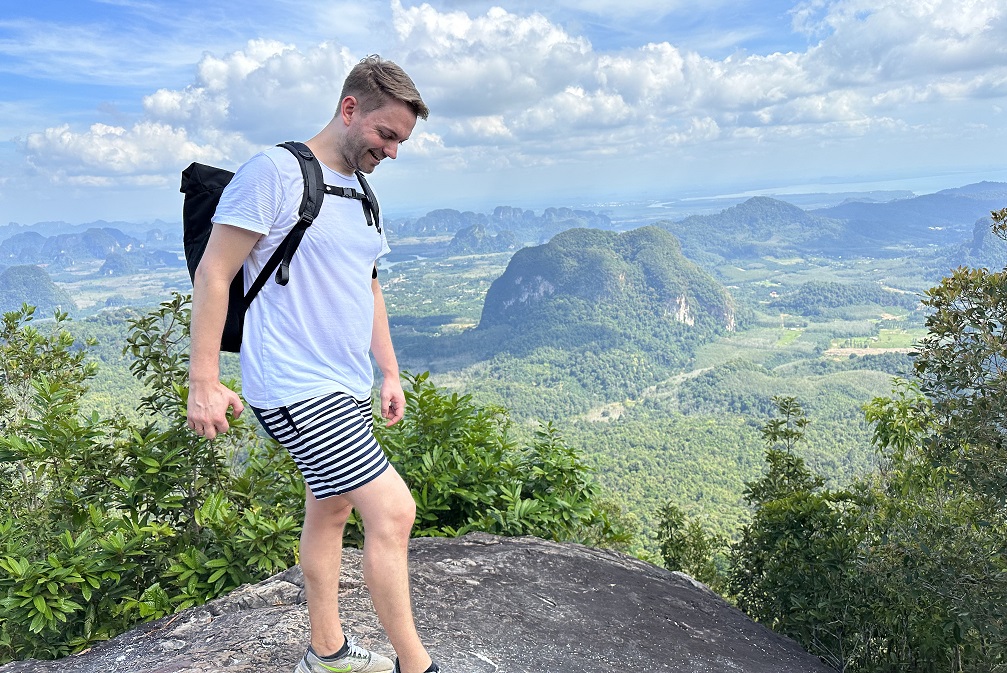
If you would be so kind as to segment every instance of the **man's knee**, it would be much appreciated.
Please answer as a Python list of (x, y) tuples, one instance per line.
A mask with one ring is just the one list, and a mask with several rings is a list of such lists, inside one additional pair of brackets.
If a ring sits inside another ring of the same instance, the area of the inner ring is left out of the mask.
[(322, 499), (306, 509), (306, 525), (335, 529), (341, 529), (345, 526), (352, 512), (352, 506), (349, 502), (329, 503)]
[(399, 540), (408, 540), (415, 522), (416, 510), (415, 502), (407, 489), (403, 495), (399, 495), (386, 501), (385, 506), (364, 521), (365, 538), (372, 533), (379, 536), (388, 537)]

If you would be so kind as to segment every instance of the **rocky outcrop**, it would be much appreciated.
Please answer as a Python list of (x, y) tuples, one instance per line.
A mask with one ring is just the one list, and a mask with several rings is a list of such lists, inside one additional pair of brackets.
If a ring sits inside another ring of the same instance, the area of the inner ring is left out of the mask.
[[(410, 549), (415, 610), (420, 633), (445, 673), (580, 673), (593, 670), (665, 672), (826, 673), (829, 669), (789, 640), (754, 622), (694, 580), (618, 553), (527, 538), (504, 538), (472, 533), (459, 539), (416, 539)], [(16, 662), (0, 668), (0, 673), (238, 673), (291, 671), (307, 642), (307, 618), (299, 569), (294, 568), (256, 585), (243, 587), (216, 601), (140, 627), (90, 651), (55, 662)], [(341, 607), (345, 623), (365, 646), (391, 653), (373, 614), (362, 578), (360, 552), (349, 548), (344, 555)]]

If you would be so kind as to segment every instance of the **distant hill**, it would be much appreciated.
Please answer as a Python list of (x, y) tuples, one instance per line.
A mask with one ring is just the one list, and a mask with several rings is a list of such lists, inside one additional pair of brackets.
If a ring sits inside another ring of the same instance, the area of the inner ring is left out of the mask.
[(819, 316), (828, 314), (831, 309), (862, 305), (872, 305), (913, 309), (919, 304), (919, 298), (915, 294), (894, 291), (874, 282), (841, 282), (816, 280), (803, 283), (791, 291), (783, 294), (773, 300), (769, 305), (774, 310), (805, 316)]
[(159, 220), (147, 223), (96, 220), (92, 222), (77, 224), (72, 224), (62, 221), (51, 221), (39, 222), (29, 225), (12, 222), (6, 225), (0, 226), (0, 242), (20, 233), (33, 232), (45, 237), (62, 234), (77, 233), (82, 233), (90, 229), (114, 228), (136, 238), (144, 238), (147, 232), (158, 231), (164, 239), (180, 242), (182, 229), (180, 222), (170, 223)]
[(849, 234), (884, 244), (905, 243), (919, 245), (956, 243), (969, 235), (976, 219), (990, 215), (990, 211), (1007, 206), (1007, 183), (983, 182), (931, 194), (881, 203), (853, 202), (811, 212), (816, 215), (846, 221)]
[(592, 212), (565, 208), (548, 208), (539, 216), (532, 211), (508, 206), (497, 206), (491, 215), (447, 209), (434, 210), (415, 220), (402, 220), (391, 223), (389, 227), (397, 236), (424, 236), (452, 234), (474, 226), (482, 226), (494, 234), (504, 231), (511, 231), (520, 242), (540, 243), (546, 241), (559, 232), (573, 228), (587, 228), (612, 229), (612, 222), (608, 216)]
[(44, 269), (33, 265), (17, 265), (4, 269), (0, 274), (0, 313), (18, 309), (25, 303), (36, 306), (38, 315), (49, 315), (57, 306), (65, 310), (75, 309), (75, 304), (67, 292), (54, 284)]
[(549, 243), (516, 251), (503, 275), (493, 282), (487, 293), (479, 326), (481, 330), (503, 325), (515, 328), (516, 339), (545, 339), (544, 343), (575, 346), (584, 344), (628, 341), (649, 350), (661, 351), (687, 333), (711, 334), (735, 328), (734, 300), (711, 276), (683, 256), (678, 242), (671, 233), (651, 225), (620, 234), (592, 229), (571, 229), (556, 235)]
[(447, 248), (447, 255), (481, 254), (503, 252), (516, 249), (521, 246), (513, 232), (506, 230), (493, 234), (491, 229), (484, 224), (476, 224), (457, 231)]
[(112, 227), (89, 228), (81, 232), (56, 234), (45, 236), (36, 231), (22, 231), (0, 242), (0, 263), (19, 264), (38, 264), (57, 269), (69, 267), (85, 261), (107, 260), (100, 275), (109, 275), (138, 269), (183, 266), (177, 254), (165, 249), (174, 247), (171, 237), (157, 228), (143, 233), (143, 241)]
[(115, 228), (90, 228), (80, 233), (65, 233), (44, 237), (37, 232), (32, 231), (19, 233), (0, 243), (0, 260), (24, 264), (42, 264), (66, 267), (83, 261), (104, 259), (112, 253), (122, 253), (137, 249), (142, 246), (140, 241)]
[(975, 268), (985, 268), (995, 271), (999, 271), (1007, 267), (1007, 242), (996, 235), (992, 232), (992, 221), (990, 217), (985, 217), (977, 220), (974, 224), (972, 230), (972, 237), (961, 244), (948, 248), (945, 254), (939, 255), (933, 266), (932, 275), (936, 278), (946, 274), (948, 269), (964, 266)]
[(806, 250), (822, 251), (849, 244), (844, 239), (844, 224), (837, 220), (809, 213), (789, 203), (766, 197), (754, 197), (716, 215), (696, 215), (677, 222), (662, 222), (658, 225), (673, 233), (680, 241), (687, 256), (704, 263), (716, 263), (725, 259), (747, 259), (761, 256), (786, 254)]
[(185, 261), (178, 255), (169, 251), (157, 250), (152, 251), (142, 250), (135, 250), (127, 252), (115, 252), (108, 255), (98, 272), (98, 276), (116, 276), (134, 274), (146, 269), (165, 268), (185, 268)]

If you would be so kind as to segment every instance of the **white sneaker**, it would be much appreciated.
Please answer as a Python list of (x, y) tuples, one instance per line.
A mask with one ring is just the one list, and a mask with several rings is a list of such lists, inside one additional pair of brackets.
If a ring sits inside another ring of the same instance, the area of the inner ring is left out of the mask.
[(390, 673), (394, 666), (392, 661), (388, 658), (360, 647), (354, 639), (347, 638), (348, 652), (340, 658), (332, 660), (328, 659), (323, 660), (309, 647), (297, 666), (296, 673)]

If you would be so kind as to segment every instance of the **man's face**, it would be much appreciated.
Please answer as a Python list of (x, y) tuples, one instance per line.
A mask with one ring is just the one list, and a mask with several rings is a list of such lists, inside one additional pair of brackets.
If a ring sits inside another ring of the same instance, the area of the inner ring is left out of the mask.
[(361, 113), (359, 107), (354, 107), (350, 114), (346, 134), (343, 156), (347, 166), (367, 174), (371, 174), (380, 161), (387, 157), (392, 159), (396, 158), (399, 145), (407, 140), (416, 123), (416, 116), (408, 105), (396, 100), (389, 100), (380, 107), (369, 112)]

